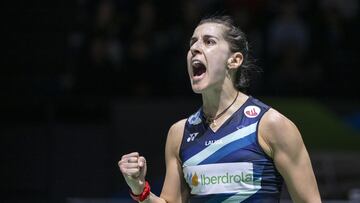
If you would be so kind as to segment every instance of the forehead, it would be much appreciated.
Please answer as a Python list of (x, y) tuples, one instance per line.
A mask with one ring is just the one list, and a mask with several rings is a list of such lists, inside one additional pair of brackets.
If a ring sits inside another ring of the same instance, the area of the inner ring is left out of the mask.
[(217, 23), (205, 23), (200, 25), (194, 30), (193, 37), (205, 35), (209, 35), (214, 36), (220, 38), (222, 38), (224, 29), (225, 29), (225, 26)]

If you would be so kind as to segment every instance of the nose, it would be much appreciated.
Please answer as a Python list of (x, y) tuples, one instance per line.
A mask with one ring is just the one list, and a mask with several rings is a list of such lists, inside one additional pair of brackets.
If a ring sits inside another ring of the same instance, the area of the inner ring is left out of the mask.
[(190, 51), (193, 56), (195, 56), (197, 54), (201, 53), (200, 49), (199, 44), (200, 43), (196, 42), (190, 47)]

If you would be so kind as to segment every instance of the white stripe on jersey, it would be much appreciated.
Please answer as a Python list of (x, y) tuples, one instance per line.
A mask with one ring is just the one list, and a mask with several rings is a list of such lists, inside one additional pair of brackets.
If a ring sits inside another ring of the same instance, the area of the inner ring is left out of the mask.
[(183, 163), (183, 167), (197, 165), (213, 154), (220, 149), (226, 145), (234, 141), (238, 140), (247, 136), (255, 132), (257, 127), (257, 122), (250, 125), (240, 129), (221, 138), (223, 144), (221, 145), (210, 145), (198, 153), (187, 160)]

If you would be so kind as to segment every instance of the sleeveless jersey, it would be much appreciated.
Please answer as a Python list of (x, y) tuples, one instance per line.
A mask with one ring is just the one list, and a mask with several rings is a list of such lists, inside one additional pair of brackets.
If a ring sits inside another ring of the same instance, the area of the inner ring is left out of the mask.
[(186, 122), (182, 142), (180, 148), (180, 157), (182, 164), (184, 177), (190, 189), (190, 202), (212, 202), (264, 202), (268, 203), (279, 202), (283, 179), (276, 169), (272, 159), (265, 154), (258, 142), (258, 125), (260, 120), (264, 114), (270, 107), (250, 96), (244, 104), (214, 133), (205, 121), (205, 117), (201, 108), (194, 114), (189, 117)]

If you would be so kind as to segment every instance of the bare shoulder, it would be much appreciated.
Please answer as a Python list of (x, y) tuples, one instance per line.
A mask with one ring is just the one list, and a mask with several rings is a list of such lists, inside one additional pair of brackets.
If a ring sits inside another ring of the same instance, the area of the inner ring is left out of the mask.
[(296, 128), (295, 124), (292, 121), (276, 110), (271, 108), (265, 113), (261, 121), (261, 128), (263, 128), (267, 130), (267, 131), (274, 132), (283, 131), (287, 129)]
[(167, 138), (167, 148), (175, 150), (178, 152), (182, 140), (186, 119), (183, 119), (175, 123), (170, 127)]
[(175, 123), (171, 126), (169, 131), (176, 133), (178, 133), (178, 131), (182, 131), (184, 130), (185, 122), (186, 124), (186, 119), (181, 119), (183, 120), (180, 120)]
[(302, 139), (299, 131), (295, 124), (289, 119), (279, 112), (274, 109), (269, 109), (264, 115), (260, 122), (259, 127), (259, 142), (263, 147), (265, 151), (270, 153), (270, 155), (273, 155), (274, 151), (279, 148), (289, 147), (298, 144), (302, 143)]
[(182, 134), (183, 134), (186, 121), (186, 119), (183, 119), (175, 123), (170, 127), (168, 135), (168, 140), (169, 138), (174, 139), (180, 139), (182, 138)]

